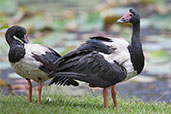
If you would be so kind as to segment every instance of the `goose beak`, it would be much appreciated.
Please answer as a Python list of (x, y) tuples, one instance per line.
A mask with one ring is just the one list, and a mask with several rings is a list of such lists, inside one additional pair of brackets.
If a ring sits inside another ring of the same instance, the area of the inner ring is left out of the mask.
[(131, 17), (130, 14), (132, 13), (129, 12), (127, 13), (119, 19), (115, 22), (117, 23), (129, 23)]
[(25, 34), (24, 37), (25, 44), (26, 42), (28, 45), (29, 41), (27, 37), (27, 34)]
[(116, 23), (122, 23), (126, 22), (124, 18), (121, 18), (117, 20)]

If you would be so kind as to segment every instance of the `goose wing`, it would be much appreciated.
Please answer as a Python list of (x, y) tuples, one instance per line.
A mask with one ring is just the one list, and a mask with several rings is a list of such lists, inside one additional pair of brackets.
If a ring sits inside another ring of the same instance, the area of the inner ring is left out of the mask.
[[(108, 53), (112, 53), (114, 50), (102, 43), (98, 41), (95, 41), (91, 39), (92, 40), (89, 40), (75, 51), (73, 51), (65, 55), (56, 61), (56, 66), (55, 71), (50, 74), (51, 77), (53, 77), (53, 79), (50, 84), (56, 83), (54, 84), (59, 84), (58, 81), (61, 80), (61, 77), (65, 78), (67, 77), (78, 80), (88, 82), (91, 87), (96, 87), (94, 86), (103, 87), (107, 87), (113, 85), (118, 82), (123, 80), (126, 76), (126, 69), (114, 62), (112, 64), (106, 61), (105, 58), (98, 52)], [(77, 74), (65, 75), (66, 72), (73, 72)], [(94, 47), (98, 47), (100, 49), (98, 49)], [(64, 82), (60, 84), (65, 84)]]
[[(61, 57), (60, 54), (57, 53), (57, 52), (50, 48), (38, 45), (40, 47), (36, 49), (38, 50), (34, 49), (35, 50), (31, 52), (33, 58), (37, 61), (41, 63), (41, 66), (40, 64), (39, 69), (47, 73), (48, 74), (52, 71), (53, 71), (55, 67), (54, 66), (54, 62), (56, 61)], [(66, 85), (69, 85), (78, 86), (78, 83), (72, 79), (68, 78), (64, 78), (66, 79), (62, 81), (65, 81)], [(61, 82), (60, 79), (59, 82)], [(41, 46), (41, 50), (40, 48)]]

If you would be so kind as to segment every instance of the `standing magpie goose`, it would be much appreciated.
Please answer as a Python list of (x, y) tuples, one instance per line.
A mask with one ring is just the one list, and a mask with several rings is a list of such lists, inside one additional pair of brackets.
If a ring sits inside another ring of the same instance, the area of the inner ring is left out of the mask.
[[(49, 74), (53, 79), (50, 84), (54, 83), (58, 85), (62, 85), (65, 84), (65, 78), (70, 78), (82, 81), (89, 83), (90, 88), (91, 87), (99, 87), (103, 88), (103, 92), (104, 106), (106, 108), (108, 108), (107, 99), (107, 88), (111, 86), (111, 93), (113, 101), (115, 107), (119, 107), (118, 106), (116, 98), (115, 84), (122, 81), (127, 80), (139, 74), (142, 70), (144, 66), (144, 57), (142, 47), (140, 40), (140, 17), (136, 11), (132, 9), (130, 9), (127, 14), (120, 18), (117, 22), (118, 23), (132, 23), (133, 29), (131, 41), (130, 45), (125, 39), (121, 38), (114, 38), (99, 36), (92, 37), (85, 43), (81, 45), (78, 49), (67, 54), (62, 57), (55, 62), (56, 67), (54, 71)], [(74, 74), (71, 72), (78, 73), (78, 75)]]
[[(28, 84), (29, 93), (28, 98), (28, 102), (31, 103), (32, 99), (32, 86), (31, 79), (39, 83), (38, 88), (38, 102), (36, 103), (40, 104), (41, 102), (41, 98), (42, 82), (46, 81), (49, 79), (48, 74), (54, 69), (53, 64), (59, 57), (62, 57), (59, 54), (52, 49), (41, 45), (39, 44), (30, 44), (27, 38), (26, 30), (24, 27), (18, 26), (11, 26), (7, 31), (5, 35), (6, 39), (7, 42), (10, 47), (9, 53), (8, 54), (8, 58), (11, 65), (11, 66), (15, 72), (27, 80)], [(65, 84), (68, 85), (72, 85), (77, 86), (78, 84), (77, 82), (72, 79), (66, 78), (67, 80)]]

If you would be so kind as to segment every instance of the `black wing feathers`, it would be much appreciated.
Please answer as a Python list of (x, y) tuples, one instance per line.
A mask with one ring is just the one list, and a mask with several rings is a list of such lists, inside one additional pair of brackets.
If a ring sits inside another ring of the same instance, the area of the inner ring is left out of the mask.
[[(68, 77), (72, 76), (72, 77), (81, 76), (87, 76), (85, 74), (70, 72), (58, 72), (53, 75), (57, 76), (54, 78), (53, 79), (49, 85), (53, 84), (55, 82), (56, 85), (61, 85), (66, 86), (64, 85), (69, 85), (68, 81), (69, 83), (70, 79), (69, 81), (70, 78), (68, 78)], [(78, 86), (78, 83), (74, 83), (74, 86)], [(63, 77), (64, 76), (69, 76), (67, 77)]]
[[(105, 59), (99, 52), (101, 52), (105, 54), (110, 54), (114, 52), (115, 48), (114, 49), (109, 46), (106, 45), (102, 42), (111, 42), (113, 41), (109, 39), (104, 37), (91, 37), (86, 43), (82, 45), (76, 50), (69, 53), (58, 59), (55, 63), (55, 69), (51, 74), (50, 72), (50, 77), (54, 77), (50, 84), (65, 85), (65, 81), (64, 81), (67, 77), (71, 79), (74, 79), (82, 81), (89, 83), (89, 86), (94, 87), (108, 87), (117, 83), (125, 79), (126, 77), (126, 69), (117, 64), (118, 63), (113, 62), (113, 64), (108, 63)], [(76, 74), (69, 75), (64, 72), (72, 72)]]
[(31, 54), (33, 54), (33, 58), (34, 58), (38, 61), (42, 63), (42, 65), (38, 68), (41, 70), (47, 73), (49, 73), (55, 69), (53, 68), (55, 68), (53, 64), (55, 60), (56, 61), (58, 58), (60, 58), (54, 55), (50, 52), (46, 52), (46, 54), (45, 55), (41, 54), (43, 55), (37, 55), (33, 53)]
[(106, 54), (110, 54), (114, 52), (115, 48), (111, 48), (111, 47), (106, 45), (100, 41), (98, 40), (91, 39), (89, 40), (84, 44), (79, 47), (78, 50), (85, 50), (96, 51), (101, 52)]
[[(118, 64), (110, 64), (106, 61), (102, 55), (98, 54), (98, 52), (92, 52), (92, 51), (88, 53), (80, 53), (79, 58), (78, 57), (79, 56), (72, 56), (69, 60), (68, 58), (62, 61), (56, 68), (56, 73), (59, 72), (73, 72), (81, 74), (85, 74), (85, 76), (81, 75), (67, 75), (60, 73), (60, 76), (59, 75), (57, 74), (51, 74), (54, 75), (54, 80), (51, 81), (51, 84), (56, 83), (59, 81), (60, 77), (61, 76), (66, 77), (72, 78), (78, 80), (87, 82), (93, 87), (97, 86), (100, 87), (107, 87), (113, 85), (118, 82), (126, 78), (126, 71), (123, 67), (122, 69)], [(67, 55), (73, 55), (78, 53), (79, 52), (75, 51), (70, 54), (70, 53)], [(73, 62), (67, 62), (70, 61), (73, 60)], [(75, 57), (77, 57), (78, 58), (76, 60)], [(62, 68), (62, 69), (60, 68), (61, 66)], [(72, 65), (67, 65), (70, 64)]]
[[(43, 54), (41, 55), (37, 55), (33, 53), (32, 53), (34, 58), (38, 61), (42, 63), (42, 65), (38, 68), (41, 70), (49, 74), (49, 73), (55, 69), (54, 62), (58, 60), (59, 58), (60, 57), (61, 57), (58, 53), (53, 50), (49, 48), (49, 50), (52, 52), (46, 52), (44, 56)], [(69, 85), (78, 86), (78, 83), (72, 79), (65, 77), (67, 78), (62, 79), (64, 80), (59, 80), (59, 83), (66, 85)]]
[(61, 55), (57, 53), (57, 52), (52, 49), (48, 47), (47, 47), (52, 53), (58, 57), (61, 57)]
[(56, 70), (58, 69), (58, 65), (64, 61), (69, 60), (70, 61), (74, 61), (72, 60), (74, 59), (70, 60), (72, 58), (77, 59), (75, 58), (79, 58), (80, 55), (85, 54), (93, 51), (85, 50), (80, 51), (82, 50), (75, 50), (77, 51), (73, 51), (61, 57), (56, 61), (55, 62), (55, 66), (56, 68), (55, 72), (59, 70)]
[(111, 42), (113, 41), (109, 38), (101, 36), (93, 36), (95, 37), (90, 37), (90, 39), (101, 40), (102, 41)]
[(38, 61), (42, 63), (42, 64), (39, 68), (43, 71), (47, 73), (49, 73), (54, 70), (55, 66), (54, 68), (54, 62), (61, 57), (59, 54), (52, 49), (50, 48), (47, 49), (51, 50), (45, 53), (46, 54), (38, 55), (34, 53), (31, 54), (33, 54), (33, 58), (34, 58)]

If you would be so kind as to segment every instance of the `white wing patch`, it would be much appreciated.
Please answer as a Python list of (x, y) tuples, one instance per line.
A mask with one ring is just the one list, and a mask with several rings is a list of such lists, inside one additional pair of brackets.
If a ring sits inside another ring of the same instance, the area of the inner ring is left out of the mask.
[(121, 38), (111, 38), (113, 42), (102, 42), (105, 44), (112, 47), (112, 48), (116, 48), (116, 51), (115, 49), (114, 53), (107, 55), (109, 54), (99, 53), (104, 56), (104, 57), (109, 63), (113, 63), (115, 61), (119, 64), (123, 66), (125, 69), (126, 67), (127, 73), (127, 78), (124, 80), (127, 80), (131, 78), (137, 74), (137, 73), (134, 69), (131, 61), (130, 54), (127, 47), (128, 47), (129, 44), (125, 39)]
[(39, 44), (25, 44), (26, 54), (31, 55), (33, 53), (37, 55), (41, 55), (44, 54), (44, 56), (46, 52), (50, 52), (50, 50), (46, 47)]
[(37, 61), (31, 56), (33, 56), (32, 52), (33, 53), (37, 55), (42, 55), (43, 53), (43, 56), (46, 52), (50, 52), (51, 51), (47, 48), (41, 45), (37, 44), (25, 44), (25, 49), (26, 53), (23, 59), (22, 58), (19, 62), (15, 63), (11, 63), (11, 65), (15, 72), (21, 76), (25, 78), (35, 80), (33, 81), (38, 81), (38, 78), (41, 78), (43, 82), (44, 81), (45, 81), (49, 79), (46, 73), (40, 70), (39, 68), (42, 64), (41, 62)]

